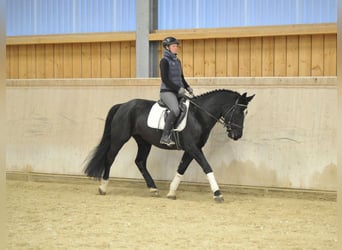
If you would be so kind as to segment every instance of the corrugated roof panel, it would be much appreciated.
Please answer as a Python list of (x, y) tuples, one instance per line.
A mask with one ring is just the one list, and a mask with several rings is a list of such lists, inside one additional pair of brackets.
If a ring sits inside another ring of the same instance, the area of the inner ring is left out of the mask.
[(158, 9), (159, 13), (158, 18), (158, 25), (159, 29), (178, 29), (228, 27), (269, 25), (275, 25), (298, 24), (314, 23), (337, 22), (337, 0), (210, 0), (186, 0), (188, 1), (174, 0), (171, 5), (169, 0), (159, 0), (159, 4)]
[[(337, 22), (337, 0), (185, 0), (158, 0), (158, 29), (181, 29), (227, 27), (295, 24), (316, 23)], [(136, 27), (136, 0), (9, 0), (7, 4), (7, 35), (11, 36), (20, 35), (26, 35), (97, 32), (135, 31)]]
[(7, 15), (6, 30), (8, 36), (23, 35), (53, 34), (93, 32), (105, 32), (128, 31), (134, 31), (136, 26), (136, 0), (12, 0), (7, 2)]

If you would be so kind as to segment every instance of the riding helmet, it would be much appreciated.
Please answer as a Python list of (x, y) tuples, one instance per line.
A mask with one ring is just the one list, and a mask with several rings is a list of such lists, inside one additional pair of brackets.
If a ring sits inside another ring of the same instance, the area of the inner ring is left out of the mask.
[(179, 42), (176, 38), (172, 37), (167, 37), (163, 40), (162, 44), (165, 50), (166, 49), (167, 49), (168, 46), (172, 44), (179, 44)]

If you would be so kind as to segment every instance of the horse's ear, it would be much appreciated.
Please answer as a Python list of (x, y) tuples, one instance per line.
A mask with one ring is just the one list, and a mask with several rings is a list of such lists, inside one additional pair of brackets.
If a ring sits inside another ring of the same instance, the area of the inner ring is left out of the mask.
[(242, 94), (241, 97), (246, 98), (247, 94), (247, 92), (246, 92)]
[(247, 101), (248, 103), (254, 98), (255, 94), (254, 95), (247, 97)]

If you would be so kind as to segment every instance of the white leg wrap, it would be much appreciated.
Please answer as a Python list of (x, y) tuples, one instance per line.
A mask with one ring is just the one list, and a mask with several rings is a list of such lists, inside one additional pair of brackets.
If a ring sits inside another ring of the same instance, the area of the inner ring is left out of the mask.
[(177, 190), (180, 183), (182, 179), (183, 175), (181, 175), (178, 173), (176, 173), (176, 174), (170, 185), (170, 189), (168, 195), (169, 196), (175, 196), (176, 194), (176, 190)]
[(182, 179), (183, 175), (181, 175), (177, 173), (176, 174), (170, 185), (170, 190), (175, 191), (177, 190), (180, 183)]
[(108, 184), (109, 182), (109, 180), (106, 180), (102, 179), (101, 182), (100, 187), (99, 187), (103, 193), (106, 193)]
[(219, 190), (219, 188), (214, 176), (213, 172), (209, 173), (208, 172), (207, 177), (208, 178), (210, 185), (211, 189), (213, 193), (218, 190)]

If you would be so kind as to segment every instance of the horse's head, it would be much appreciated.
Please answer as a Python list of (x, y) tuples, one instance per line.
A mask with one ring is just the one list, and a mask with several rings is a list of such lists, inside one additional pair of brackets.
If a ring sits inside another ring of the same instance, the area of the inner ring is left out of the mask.
[(243, 129), (244, 119), (247, 113), (247, 109), (248, 103), (252, 100), (255, 95), (249, 96), (247, 98), (247, 93), (244, 93), (237, 99), (234, 105), (224, 112), (223, 116), (224, 120), (225, 127), (227, 128), (228, 137), (234, 140), (237, 140), (241, 138), (243, 134)]

